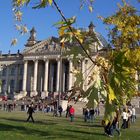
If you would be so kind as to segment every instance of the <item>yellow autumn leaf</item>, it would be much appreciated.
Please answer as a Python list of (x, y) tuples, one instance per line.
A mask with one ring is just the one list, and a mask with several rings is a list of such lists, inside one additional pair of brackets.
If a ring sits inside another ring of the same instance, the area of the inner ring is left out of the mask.
[(16, 30), (19, 30), (17, 31), (21, 30), (21, 26), (16, 24), (15, 26)]
[(26, 25), (25, 25), (21, 27), (21, 34), (29, 33), (28, 32), (28, 27), (27, 29)]
[(15, 2), (16, 6), (20, 6), (23, 5), (29, 1), (27, 0), (16, 0)]
[(61, 48), (64, 48), (65, 46), (64, 42), (61, 42)]
[(17, 21), (21, 21), (22, 19), (22, 15), (23, 13), (19, 10), (15, 12), (15, 17)]
[(17, 7), (18, 5), (19, 7), (22, 3), (22, 0), (16, 0)]
[(15, 46), (16, 45), (18, 40), (16, 39), (18, 38), (14, 38), (13, 40), (12, 38), (11, 45), (11, 46)]
[(48, 2), (51, 6), (52, 4), (52, 0), (48, 0)]
[(111, 104), (114, 99), (116, 99), (115, 93), (114, 92), (110, 85), (108, 86), (109, 94), (109, 103)]
[(60, 26), (59, 32), (59, 36), (63, 36), (65, 32), (65, 30), (69, 27), (67, 26), (62, 26), (61, 28)]
[(91, 6), (88, 7), (90, 12), (94, 11), (93, 10), (93, 7)]

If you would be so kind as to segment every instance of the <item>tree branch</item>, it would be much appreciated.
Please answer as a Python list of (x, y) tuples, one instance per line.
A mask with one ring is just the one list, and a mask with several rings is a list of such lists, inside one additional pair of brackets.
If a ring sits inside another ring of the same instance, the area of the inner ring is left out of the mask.
[(69, 29), (72, 33), (74, 37), (79, 44), (80, 46), (83, 50), (87, 56), (95, 65), (100, 66), (106, 71), (106, 68), (104, 67), (100, 64), (93, 60), (92, 58), (88, 53), (82, 44), (73, 31), (72, 28), (68, 23), (68, 22), (63, 13), (60, 9), (58, 5), (55, 1), (56, 0), (53, 0), (53, 4), (54, 4), (57, 10), (60, 14), (62, 18), (67, 24)]

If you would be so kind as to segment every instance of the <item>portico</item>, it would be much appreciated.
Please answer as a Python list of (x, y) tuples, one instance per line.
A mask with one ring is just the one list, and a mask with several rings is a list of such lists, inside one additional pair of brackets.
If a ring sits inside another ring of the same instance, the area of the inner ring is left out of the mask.
[(61, 78), (62, 83), (63, 83), (60, 90), (64, 92), (71, 88), (72, 84), (72, 76), (70, 72), (72, 68), (72, 62), (65, 59), (62, 60), (62, 75), (59, 75), (60, 69), (60, 60), (58, 59), (52, 59), (46, 58), (48, 59), (44, 59), (28, 60), (24, 61), (24, 65), (23, 80), (23, 87), (22, 92), (27, 93), (27, 95), (32, 96), (40, 95), (40, 96), (44, 97), (48, 96), (48, 92), (52, 93), (56, 92), (57, 94), (59, 90), (59, 78)]

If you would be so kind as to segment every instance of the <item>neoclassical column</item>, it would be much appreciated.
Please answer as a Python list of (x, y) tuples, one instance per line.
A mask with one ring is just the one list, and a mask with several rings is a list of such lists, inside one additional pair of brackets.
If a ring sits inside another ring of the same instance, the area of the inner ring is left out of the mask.
[(72, 86), (72, 82), (73, 76), (72, 72), (73, 64), (72, 59), (69, 59), (69, 88), (67, 89), (71, 90)]
[(38, 65), (38, 60), (35, 60), (34, 63), (34, 75), (33, 88), (33, 92), (37, 92), (37, 79)]
[(63, 74), (62, 72), (63, 78), (62, 83), (63, 81), (62, 88), (63, 93), (65, 91), (65, 87), (66, 75), (65, 68), (66, 70), (65, 62), (62, 66), (62, 70)]
[(48, 78), (49, 64), (49, 60), (47, 58), (45, 61), (45, 66), (44, 79), (44, 90), (45, 96), (48, 96)]
[(60, 62), (61, 64), (60, 59), (58, 59), (57, 62), (57, 80), (56, 91), (59, 92), (60, 80), (60, 64), (61, 66)]
[(85, 62), (85, 73), (84, 86), (84, 88), (85, 92), (88, 88), (88, 77), (87, 79), (88, 75), (88, 66), (87, 68), (88, 64), (88, 59), (86, 57)]
[(27, 80), (27, 69), (28, 61), (24, 61), (24, 67), (23, 80), (23, 84), (22, 91), (26, 93), (26, 88), (27, 82), (26, 84)]
[(83, 80), (83, 90), (85, 90), (85, 59), (80, 60), (82, 61), (82, 68)]
[(18, 76), (18, 65), (15, 65), (15, 83), (14, 88), (14, 92), (16, 92), (17, 88)]
[(6, 65), (6, 78), (5, 91), (4, 92), (8, 91), (9, 83), (9, 65)]

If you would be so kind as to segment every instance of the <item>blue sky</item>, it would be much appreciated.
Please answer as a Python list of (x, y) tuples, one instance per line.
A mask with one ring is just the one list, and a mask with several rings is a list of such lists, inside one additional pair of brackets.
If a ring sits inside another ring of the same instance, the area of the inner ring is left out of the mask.
[[(122, 0), (95, 0), (93, 13), (89, 12), (87, 7), (85, 6), (81, 11), (79, 8), (80, 6), (79, 1), (81, 0), (56, 0), (56, 1), (66, 17), (69, 18), (73, 16), (77, 16), (77, 21), (75, 25), (75, 27), (79, 28), (82, 27), (87, 28), (91, 20), (93, 22), (95, 26), (95, 30), (100, 33), (107, 39), (107, 32), (104, 25), (101, 20), (96, 17), (99, 15), (106, 17), (110, 15), (116, 11), (117, 7), (117, 3), (121, 1)], [(23, 35), (19, 35), (19, 34), (15, 29), (14, 24), (15, 26), (15, 22), (13, 17), (11, 0), (2, 0), (4, 1), (0, 3), (0, 50), (4, 53), (8, 53), (9, 49), (12, 53), (16, 53), (18, 49), (21, 51), (23, 50), (27, 40), (29, 38), (29, 34)], [(23, 24), (26, 24), (29, 29), (30, 29), (34, 26), (37, 32), (37, 40), (42, 40), (46, 39), (51, 36), (58, 36), (57, 32), (57, 28), (52, 25), (61, 19), (55, 8), (49, 7), (44, 9), (36, 10), (31, 9), (31, 6), (23, 8), (24, 15), (23, 13)], [(18, 43), (15, 47), (10, 45), (12, 38), (16, 38), (18, 39)], [(135, 6), (139, 6), (136, 0), (129, 0), (129, 2)]]

